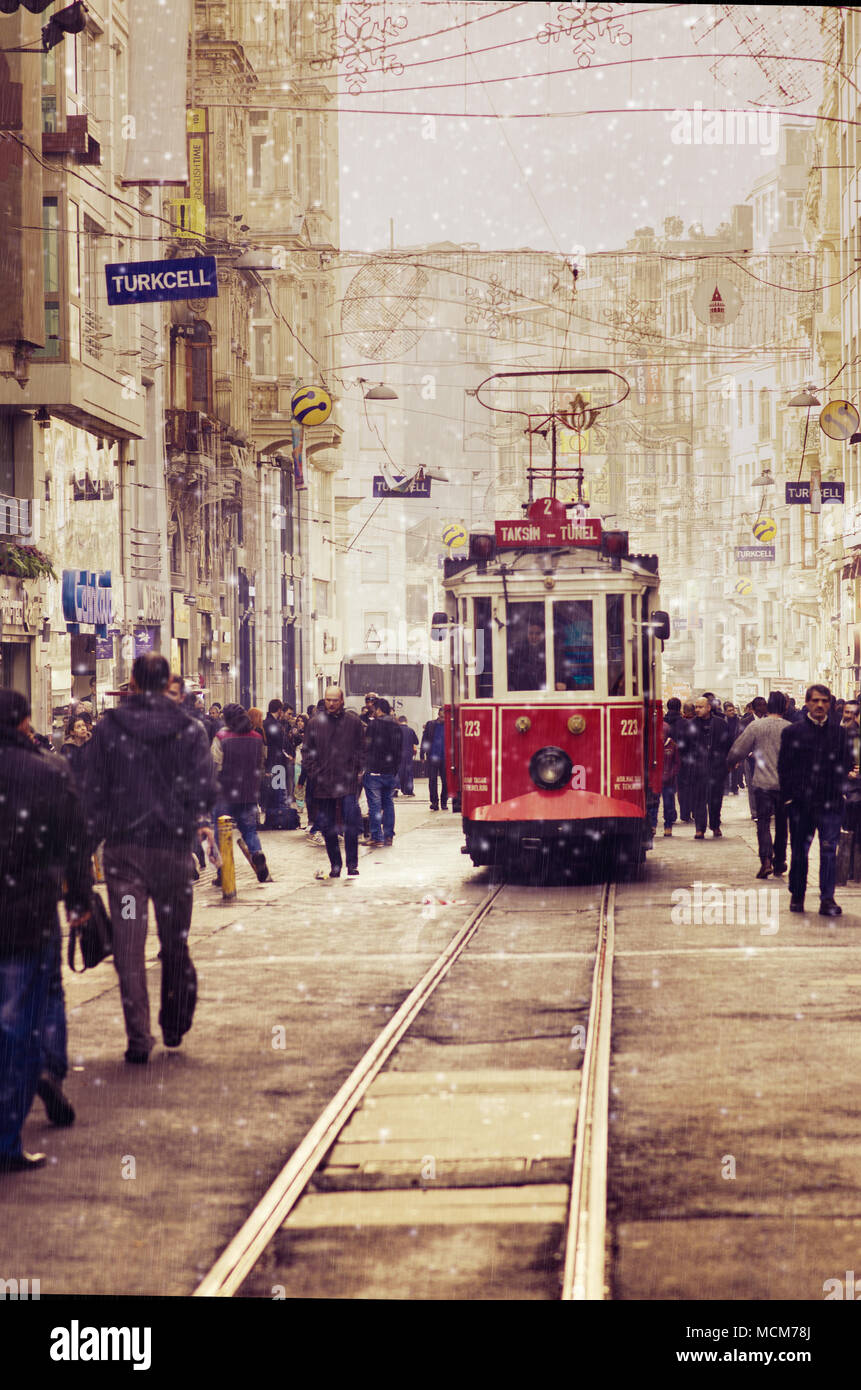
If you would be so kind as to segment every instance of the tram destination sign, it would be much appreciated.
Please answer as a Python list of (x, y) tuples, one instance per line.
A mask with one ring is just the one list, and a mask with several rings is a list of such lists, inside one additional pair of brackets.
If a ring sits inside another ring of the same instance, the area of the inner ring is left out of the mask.
[(175, 300), (218, 297), (217, 270), (215, 256), (204, 256), (164, 260), (109, 264), (105, 266), (107, 289), (107, 301), (109, 305), (124, 305)]
[(562, 519), (547, 517), (540, 520), (496, 520), (495, 525), (496, 548), (541, 548), (549, 546), (580, 546), (597, 548), (601, 545), (602, 531), (600, 518)]
[(774, 561), (776, 557), (775, 545), (751, 545), (749, 546), (736, 546), (735, 551), (735, 562), (762, 561)]
[[(809, 481), (802, 482), (787, 482), (785, 486), (785, 500), (787, 504), (809, 504), (811, 500), (811, 485)], [(845, 503), (845, 482), (833, 480), (820, 482), (821, 501), (823, 505), (827, 503), (841, 504)]]

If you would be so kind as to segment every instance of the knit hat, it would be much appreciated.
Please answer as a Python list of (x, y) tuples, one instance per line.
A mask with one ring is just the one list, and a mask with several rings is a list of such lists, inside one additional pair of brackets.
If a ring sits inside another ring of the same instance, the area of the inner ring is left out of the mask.
[(26, 717), (32, 712), (29, 703), (24, 695), (16, 690), (0, 689), (0, 727), (10, 727), (17, 728)]

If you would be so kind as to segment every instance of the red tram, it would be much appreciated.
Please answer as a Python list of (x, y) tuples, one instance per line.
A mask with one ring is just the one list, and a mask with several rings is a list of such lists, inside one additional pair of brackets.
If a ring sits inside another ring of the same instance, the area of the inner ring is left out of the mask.
[(519, 862), (572, 868), (595, 860), (636, 869), (651, 841), (646, 798), (660, 796), (662, 769), (660, 646), (669, 635), (669, 617), (658, 609), (658, 557), (627, 554), (627, 534), (603, 531), (598, 519), (566, 520), (563, 504), (541, 498), (530, 510), (530, 521), (497, 522), (495, 535), (472, 535), (468, 559), (446, 561), (447, 611), (434, 616), (434, 637), (451, 645), (451, 698), (447, 710), (447, 753), (455, 807), (461, 811), (467, 852), (475, 865)]

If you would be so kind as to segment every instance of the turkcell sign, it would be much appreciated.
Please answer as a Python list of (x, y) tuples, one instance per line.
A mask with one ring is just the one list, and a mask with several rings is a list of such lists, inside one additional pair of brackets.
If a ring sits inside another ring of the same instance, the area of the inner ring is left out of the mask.
[(736, 562), (762, 561), (775, 561), (775, 545), (752, 545), (750, 546), (736, 546), (735, 551)]
[(496, 548), (541, 548), (551, 546), (581, 546), (596, 548), (600, 547), (602, 532), (600, 518), (586, 518), (557, 521), (552, 518), (542, 519), (538, 522), (527, 520), (504, 520), (495, 522)]
[(107, 637), (107, 625), (112, 622), (111, 587), (111, 571), (97, 573), (84, 571), (62, 570), (62, 611), (67, 624), (76, 630), (79, 624), (91, 625), (103, 630), (97, 635)]
[(105, 267), (108, 305), (117, 305), (212, 297), (218, 297), (216, 258), (211, 256), (205, 257), (109, 264)]
[(405, 497), (431, 498), (431, 479), (427, 477), (412, 480), (405, 488), (392, 488), (381, 475), (376, 475), (373, 479), (373, 498)]
[[(787, 482), (785, 486), (786, 491), (785, 498), (787, 504), (809, 504), (811, 500), (811, 485), (809, 481), (802, 482)], [(845, 481), (824, 481), (820, 483), (821, 500), (822, 504), (830, 503), (841, 504), (845, 503)]]

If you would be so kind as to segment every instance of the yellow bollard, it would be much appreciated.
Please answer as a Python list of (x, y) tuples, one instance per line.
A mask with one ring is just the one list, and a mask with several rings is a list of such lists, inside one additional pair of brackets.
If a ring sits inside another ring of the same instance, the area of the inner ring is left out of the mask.
[(102, 848), (100, 845), (92, 856), (93, 874), (93, 881), (96, 883), (104, 883), (105, 879), (103, 869)]
[(222, 893), (222, 901), (233, 901), (236, 897), (236, 884), (235, 867), (233, 851), (233, 820), (229, 817), (223, 816), (218, 818), (218, 832), (219, 850), (222, 861), (221, 871)]

